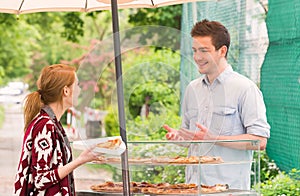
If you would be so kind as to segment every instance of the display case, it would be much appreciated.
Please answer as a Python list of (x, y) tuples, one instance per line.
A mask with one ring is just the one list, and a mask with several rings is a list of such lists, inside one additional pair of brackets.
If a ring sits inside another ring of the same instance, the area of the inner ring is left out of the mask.
[[(130, 180), (130, 190), (133, 195), (229, 195), (245, 195), (249, 196), (260, 195), (259, 187), (260, 179), (260, 144), (258, 140), (218, 140), (216, 141), (136, 141), (127, 143), (129, 172)], [(77, 195), (81, 196), (96, 195), (122, 195), (123, 183), (119, 181), (117, 182), (107, 182), (91, 186), (91, 190), (78, 192)], [(117, 170), (122, 170), (121, 165), (122, 160), (120, 156), (110, 155), (104, 155), (96, 162), (91, 164), (110, 164)]]

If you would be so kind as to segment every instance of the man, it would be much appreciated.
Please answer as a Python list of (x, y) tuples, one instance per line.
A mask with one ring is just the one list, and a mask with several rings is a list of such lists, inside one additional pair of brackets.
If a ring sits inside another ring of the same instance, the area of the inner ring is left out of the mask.
[[(202, 144), (191, 144), (189, 147), (189, 155), (201, 155), (220, 156), (227, 164), (213, 165), (191, 166), (187, 167), (186, 174), (186, 182), (211, 185), (223, 183), (228, 184), (230, 188), (248, 190), (250, 189), (250, 180), (251, 162), (253, 154), (251, 149), (257, 149), (253, 143), (249, 142), (217, 142), (221, 140), (259, 140), (260, 144), (259, 148), (264, 151), (270, 134), (270, 128), (266, 118), (266, 111), (263, 99), (262, 94), (255, 84), (245, 77), (233, 71), (231, 66), (227, 62), (227, 55), (230, 44), (230, 36), (227, 29), (220, 23), (215, 21), (209, 21), (205, 19), (195, 24), (191, 32), (193, 40), (192, 48), (194, 53), (193, 57), (197, 65), (199, 71), (203, 76), (192, 81), (187, 87), (182, 105), (182, 128), (177, 130), (166, 125), (163, 126), (168, 132), (165, 137), (169, 140), (202, 140)], [(216, 143), (204, 142), (207, 140), (212, 140)]]

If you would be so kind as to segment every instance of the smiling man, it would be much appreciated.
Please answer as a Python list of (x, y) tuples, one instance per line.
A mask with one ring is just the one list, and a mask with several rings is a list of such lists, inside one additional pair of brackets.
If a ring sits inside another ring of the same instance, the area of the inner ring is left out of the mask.
[[(194, 80), (187, 86), (182, 106), (182, 128), (177, 130), (166, 125), (163, 126), (168, 132), (165, 137), (169, 140), (211, 140), (215, 143), (190, 144), (189, 149), (189, 156), (199, 156), (203, 155), (220, 156), (224, 161), (229, 163), (242, 161), (243, 164), (205, 165), (200, 168), (196, 166), (188, 166), (186, 172), (186, 182), (191, 183), (212, 185), (217, 184), (224, 183), (228, 184), (230, 188), (248, 190), (250, 189), (250, 184), (251, 162), (253, 155), (252, 150), (258, 148), (264, 151), (270, 134), (270, 128), (266, 118), (266, 110), (261, 91), (258, 88), (252, 81), (236, 72), (232, 68), (227, 61), (227, 55), (230, 44), (230, 36), (228, 30), (220, 23), (216, 21), (209, 21), (205, 19), (195, 24), (191, 32), (193, 43), (192, 47), (195, 61), (199, 72), (203, 75), (199, 78)], [(260, 140), (260, 146), (255, 146), (250, 142), (231, 143), (217, 142), (221, 140), (250, 140)]]

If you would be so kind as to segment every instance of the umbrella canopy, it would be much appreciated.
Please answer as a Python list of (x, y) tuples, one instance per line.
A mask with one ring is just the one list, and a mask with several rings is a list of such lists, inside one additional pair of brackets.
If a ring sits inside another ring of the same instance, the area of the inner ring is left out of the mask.
[[(0, 12), (6, 13), (19, 14), (31, 13), (38, 12), (61, 11), (70, 11), (85, 12), (89, 12), (99, 10), (111, 10), (111, 0), (11, 0), (7, 1), (0, 1)], [(200, 0), (118, 0), (118, 8), (152, 8), (170, 5), (172, 5), (196, 1), (202, 1)]]
[[(4, 13), (17, 14), (21, 14), (41, 12), (60, 12), (58, 11), (89, 12), (99, 10), (107, 10), (111, 9), (112, 13), (112, 22), (113, 34), (114, 48), (115, 62), (116, 74), (117, 88), (118, 110), (120, 134), (127, 147), (126, 126), (125, 122), (124, 99), (123, 89), (121, 56), (120, 41), (119, 31), (118, 8), (154, 8), (163, 6), (179, 4), (191, 2), (202, 1), (218, 1), (216, 0), (2, 0), (0, 3), (0, 12)], [(127, 150), (121, 155), (122, 161), (122, 165), (123, 191), (123, 195), (130, 195), (130, 186), (128, 160), (128, 154)]]

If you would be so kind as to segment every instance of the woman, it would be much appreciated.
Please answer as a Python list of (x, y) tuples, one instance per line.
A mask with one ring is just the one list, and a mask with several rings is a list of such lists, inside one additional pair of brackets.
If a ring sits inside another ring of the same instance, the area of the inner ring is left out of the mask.
[(24, 109), (25, 131), (21, 156), (16, 177), (15, 188), (16, 195), (47, 195), (51, 196), (58, 195), (75, 195), (74, 182), (72, 171), (79, 166), (90, 161), (97, 160), (97, 155), (92, 152), (92, 149), (88, 149), (82, 152), (79, 157), (73, 160), (70, 145), (65, 132), (60, 122), (61, 117), (67, 109), (77, 104), (77, 100), (81, 89), (78, 85), (78, 79), (75, 72), (75, 68), (61, 64), (44, 67), (37, 82), (38, 91), (32, 93), (27, 96)]

